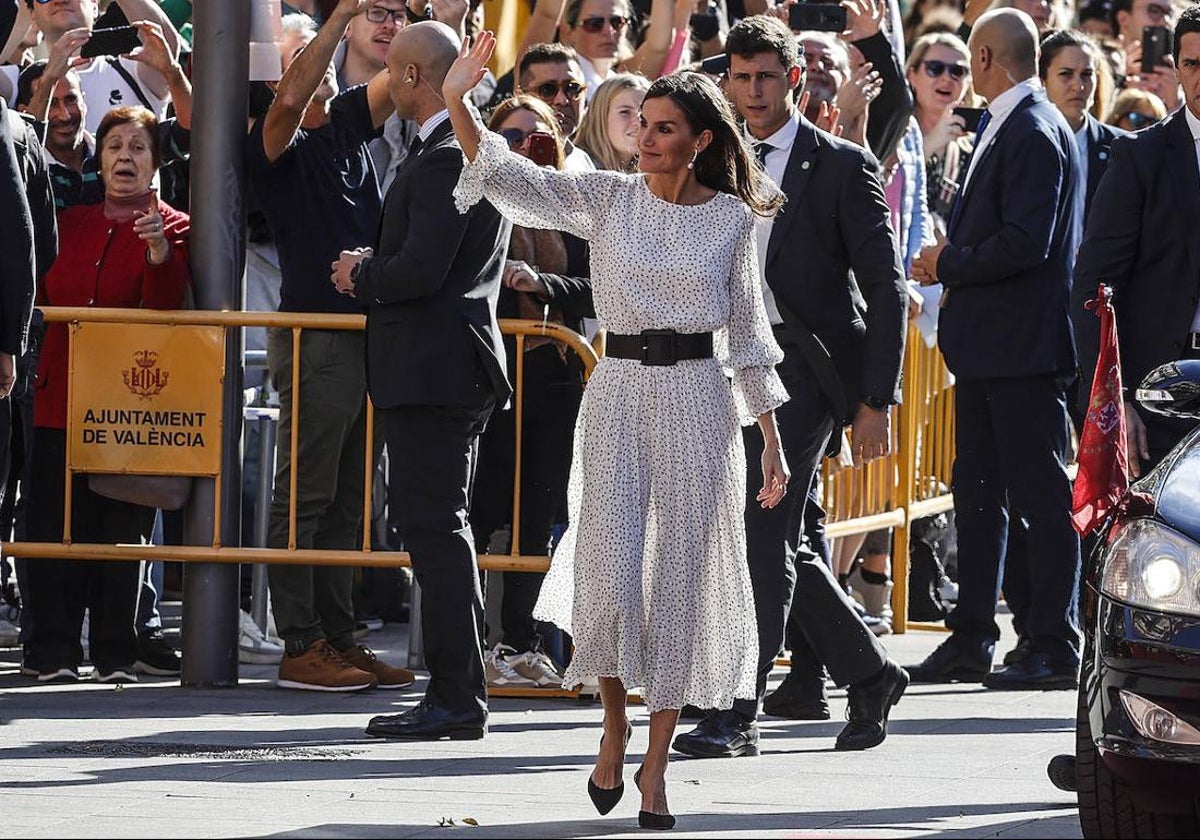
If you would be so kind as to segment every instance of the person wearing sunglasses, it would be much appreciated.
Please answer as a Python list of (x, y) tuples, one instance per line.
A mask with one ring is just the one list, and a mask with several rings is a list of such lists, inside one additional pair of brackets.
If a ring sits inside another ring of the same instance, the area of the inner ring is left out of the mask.
[(1148, 92), (1134, 89), (1125, 89), (1117, 97), (1107, 120), (1107, 124), (1132, 132), (1140, 131), (1166, 118), (1168, 113), (1166, 107), (1158, 97)]
[(625, 41), (632, 15), (632, 10), (627, 0), (567, 0), (560, 29), (560, 40), (575, 49), (589, 89), (588, 101), (602, 82), (615, 72), (623, 50), (627, 50)]
[(585, 151), (573, 145), (572, 141), (585, 111), (585, 93), (587, 88), (577, 54), (573, 49), (562, 44), (535, 44), (526, 51), (517, 68), (517, 93), (532, 95), (549, 105), (554, 112), (564, 139), (566, 154), (566, 170), (583, 171), (594, 169), (595, 165)]
[(969, 53), (965, 44), (956, 36), (946, 33), (932, 33), (921, 37), (914, 45), (907, 61), (907, 75), (915, 103), (914, 115), (921, 130), (925, 157), (925, 178), (928, 206), (936, 225), (944, 231), (963, 166), (971, 147), (963, 118), (953, 115), (953, 109), (965, 103), (971, 98)]

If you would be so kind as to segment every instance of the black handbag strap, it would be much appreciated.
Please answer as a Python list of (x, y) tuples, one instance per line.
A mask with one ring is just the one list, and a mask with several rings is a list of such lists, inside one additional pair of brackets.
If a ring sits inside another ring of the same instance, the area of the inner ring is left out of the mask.
[(851, 403), (839, 374), (828, 350), (818, 337), (776, 296), (775, 304), (783, 319), (787, 336), (800, 351), (816, 380), (820, 391), (827, 401), (832, 415), (838, 427), (849, 425), (854, 419), (854, 407)]
[(110, 56), (106, 58), (110, 66), (118, 72), (130, 87), (145, 108), (149, 110), (157, 116), (159, 114), (151, 103), (134, 77), (120, 62), (119, 58)]

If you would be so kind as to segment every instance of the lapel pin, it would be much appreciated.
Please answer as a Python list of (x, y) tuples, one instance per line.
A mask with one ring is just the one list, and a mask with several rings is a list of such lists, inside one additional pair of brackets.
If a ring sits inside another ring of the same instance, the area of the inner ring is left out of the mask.
[(801, 168), (804, 170), (808, 170), (810, 167), (810, 161), (806, 160), (802, 162)]
[(1107, 160), (1110, 154), (1106, 151), (1101, 151), (1099, 154), (1099, 160)]

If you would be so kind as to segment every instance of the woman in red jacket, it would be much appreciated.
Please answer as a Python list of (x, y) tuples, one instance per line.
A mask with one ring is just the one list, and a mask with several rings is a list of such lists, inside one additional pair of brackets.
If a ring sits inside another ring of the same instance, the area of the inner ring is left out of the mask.
[[(158, 123), (151, 112), (139, 106), (110, 110), (97, 130), (96, 147), (106, 197), (101, 204), (68, 207), (59, 216), (60, 254), (37, 292), (40, 305), (170, 309), (181, 307), (190, 279), (188, 260), (189, 217), (160, 201), (150, 187), (160, 162)], [(131, 562), (42, 560), (29, 563), (30, 602), (34, 629), (26, 647), (25, 666), (37, 671), (39, 681), (77, 680), (83, 655), (80, 634), (85, 608), (90, 608), (89, 644), (95, 679), (105, 682), (133, 682), (137, 642), (134, 622), (139, 586), (139, 563)], [(31, 539), (56, 542), (62, 539), (66, 444), (68, 340), (66, 323), (49, 325), (40, 358), (34, 405), (34, 456), (37, 467), (32, 476), (29, 527)], [(111, 544), (148, 542), (155, 510), (106, 498), (89, 491), (85, 475), (73, 479), (72, 540)]]

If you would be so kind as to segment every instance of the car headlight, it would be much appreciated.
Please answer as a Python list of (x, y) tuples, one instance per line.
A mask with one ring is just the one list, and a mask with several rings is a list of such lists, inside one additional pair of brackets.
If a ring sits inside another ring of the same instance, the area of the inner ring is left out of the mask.
[(1109, 597), (1135, 607), (1162, 612), (1200, 616), (1200, 546), (1174, 530), (1154, 520), (1136, 519), (1122, 525), (1119, 532), (1106, 551), (1101, 589)]

